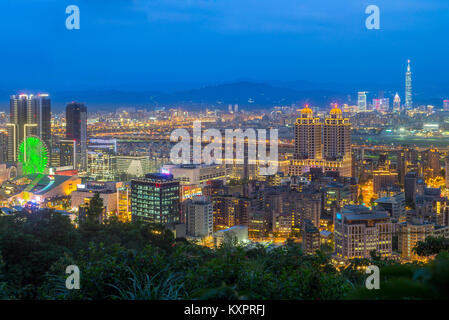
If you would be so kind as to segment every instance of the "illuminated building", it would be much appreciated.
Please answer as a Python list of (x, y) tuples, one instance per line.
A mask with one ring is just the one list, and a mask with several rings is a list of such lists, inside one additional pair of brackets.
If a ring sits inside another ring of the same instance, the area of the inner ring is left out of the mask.
[(367, 111), (367, 99), (366, 92), (358, 92), (358, 111), (361, 112)]
[(447, 154), (445, 158), (445, 184), (447, 189), (449, 189), (449, 154)]
[(212, 197), (213, 206), (214, 230), (219, 230), (229, 228), (236, 225), (248, 225), (251, 206), (251, 200), (247, 198), (241, 197), (237, 197), (229, 195), (217, 195)]
[(319, 117), (313, 117), (313, 111), (309, 107), (305, 107), (305, 108), (301, 110), (301, 114), (299, 118), (297, 118), (295, 125), (295, 159), (299, 160), (302, 159), (322, 159), (322, 149), (321, 147), (322, 141), (321, 137), (322, 133), (322, 124)]
[(201, 237), (199, 238), (210, 236), (213, 234), (213, 206), (211, 202), (207, 200), (203, 197), (195, 197), (195, 198), (184, 201), (182, 205), (185, 216), (186, 222), (186, 232), (187, 236), (196, 237)]
[(418, 178), (417, 174), (413, 172), (410, 172), (406, 174), (405, 178), (404, 189), (405, 195), (405, 199), (408, 204), (414, 203), (416, 195), (417, 183), (417, 178)]
[(434, 225), (430, 223), (426, 223), (412, 218), (412, 221), (398, 224), (398, 248), (402, 258), (409, 259), (415, 259), (419, 257), (413, 252), (413, 248), (417, 245), (418, 242), (423, 241), (429, 236), (431, 236), (434, 229)]
[(77, 167), (76, 162), (77, 154), (76, 149), (77, 145), (76, 140), (60, 140), (59, 143), (59, 163), (58, 167), (71, 167), (74, 169), (78, 168)]
[(312, 224), (310, 222), (306, 222), (304, 227), (302, 230), (302, 245), (303, 251), (307, 254), (316, 254), (316, 250), (320, 250), (321, 240), (320, 233), (317, 227), (316, 227)]
[(128, 183), (120, 183), (117, 187), (117, 216), (119, 221), (126, 222), (130, 222), (131, 220), (131, 193), (130, 184)]
[(427, 177), (435, 177), (439, 175), (441, 171), (440, 156), (440, 155), (439, 151), (435, 148), (430, 148), (422, 153), (422, 157), (424, 170), (424, 176)]
[(207, 181), (218, 180), (226, 181), (227, 177), (227, 171), (225, 165), (205, 165), (185, 164), (180, 165), (165, 165), (161, 168), (163, 173), (168, 173), (172, 174), (175, 179), (179, 179), (181, 185), (204, 185)]
[(220, 230), (216, 232), (213, 234), (215, 247), (216, 246), (220, 246), (223, 242), (227, 241), (239, 243), (248, 241), (248, 226), (243, 226), (237, 225), (230, 228), (224, 230)]
[(150, 163), (149, 156), (125, 156), (119, 155), (115, 157), (116, 168), (117, 174), (124, 174), (128, 176), (135, 177), (141, 177), (150, 172)]
[(398, 173), (384, 170), (377, 170), (373, 171), (373, 193), (377, 195), (380, 190), (387, 187), (387, 188), (393, 186), (397, 183), (398, 179)]
[(390, 105), (389, 99), (387, 98), (382, 98), (380, 99), (373, 99), (373, 106), (374, 110), (385, 112), (389, 111)]
[(405, 176), (407, 173), (408, 165), (407, 167), (407, 162), (409, 150), (407, 149), (403, 149), (401, 150), (400, 150), (397, 156), (398, 180), (403, 186), (405, 182)]
[(387, 197), (379, 198), (373, 202), (377, 205), (376, 209), (381, 209), (385, 211), (389, 212), (391, 217), (397, 218), (401, 217), (405, 215), (405, 194), (402, 192), (398, 194), (391, 197)]
[(90, 139), (89, 142), (87, 156), (88, 165), (87, 170), (89, 177), (94, 180), (103, 181), (112, 181), (116, 179), (116, 162), (115, 164), (116, 157), (117, 143), (116, 139)]
[(387, 212), (370, 211), (367, 207), (357, 205), (345, 206), (341, 211), (337, 213), (334, 224), (335, 228), (334, 236), (335, 240), (335, 252), (337, 259), (370, 258), (370, 252), (374, 250), (383, 258), (392, 256), (392, 241), (393, 225)]
[(393, 111), (396, 112), (400, 112), (401, 110), (401, 101), (400, 97), (397, 92), (394, 98), (393, 105)]
[(0, 163), (3, 163), (8, 162), (8, 136), (7, 132), (0, 132)]
[(331, 171), (339, 172), (341, 176), (351, 177), (351, 166), (352, 158), (350, 148), (350, 123), (348, 118), (343, 118), (341, 110), (335, 106), (331, 111), (330, 116), (325, 119), (324, 127), (319, 117), (313, 117), (313, 111), (308, 107), (304, 108), (301, 112), (300, 118), (297, 119), (295, 125), (295, 148), (294, 159), (289, 167), (289, 175), (301, 175), (306, 172), (310, 171), (310, 168), (318, 167), (322, 168), (324, 172)]
[(78, 184), (76, 190), (71, 193), (71, 206), (73, 210), (79, 209), (80, 206), (87, 205), (97, 192), (98, 193), (103, 202), (107, 216), (116, 216), (118, 207), (117, 205), (118, 201), (117, 186), (115, 182), (111, 182), (107, 183), (103, 182), (89, 182), (85, 184)]
[(449, 110), (449, 100), (444, 100), (443, 103), (443, 111), (448, 112)]
[(323, 130), (323, 158), (330, 160), (338, 160), (349, 159), (351, 155), (351, 131), (349, 118), (344, 118), (340, 109), (335, 106), (330, 112), (330, 116), (325, 119)]
[(7, 124), (8, 130), (8, 161), (13, 162), (17, 161), (17, 150), (19, 146), (27, 136), (34, 135), (43, 141), (46, 145), (49, 151), (51, 148), (51, 103), (47, 94), (40, 94), (36, 96), (22, 94), (20, 95), (13, 95), (10, 99), (10, 123)]
[(46, 199), (58, 197), (62, 197), (70, 195), (77, 187), (77, 185), (81, 183), (81, 179), (75, 175), (71, 176), (36, 174), (32, 174), (14, 179), (11, 184), (7, 184), (3, 185), (0, 191), (0, 195), (10, 203), (16, 201), (20, 202), (32, 200), (38, 202), (42, 202)]
[(77, 163), (79, 167), (74, 169), (86, 169), (87, 163), (87, 109), (84, 104), (80, 103), (73, 102), (66, 105), (66, 140), (75, 140), (76, 142)]
[(410, 66), (410, 60), (408, 60), (407, 70), (406, 74), (405, 87), (405, 106), (406, 110), (412, 109), (413, 104), (412, 93), (412, 74)]
[(171, 174), (152, 173), (146, 175), (144, 179), (131, 180), (131, 204), (132, 220), (145, 221), (155, 223), (170, 224), (179, 222), (180, 218), (180, 190), (179, 181), (173, 178)]

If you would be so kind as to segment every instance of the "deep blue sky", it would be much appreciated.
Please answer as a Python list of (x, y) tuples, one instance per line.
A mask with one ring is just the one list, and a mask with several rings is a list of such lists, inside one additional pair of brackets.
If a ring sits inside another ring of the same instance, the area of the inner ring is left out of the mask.
[[(0, 0), (1, 47), (0, 54), (0, 90), (39, 89), (46, 90), (124, 88), (147, 89), (169, 87), (170, 83), (204, 84), (245, 79), (264, 81), (280, 81), (309, 80), (314, 82), (398, 84), (403, 82), (406, 59), (411, 58), (415, 82), (424, 85), (448, 86), (449, 80), (449, 1), (443, 0), (176, 0)], [(65, 7), (71, 4), (79, 5), (81, 12), (81, 30), (70, 31), (65, 29)], [(365, 25), (365, 8), (371, 3), (381, 8), (381, 30), (366, 30)]]

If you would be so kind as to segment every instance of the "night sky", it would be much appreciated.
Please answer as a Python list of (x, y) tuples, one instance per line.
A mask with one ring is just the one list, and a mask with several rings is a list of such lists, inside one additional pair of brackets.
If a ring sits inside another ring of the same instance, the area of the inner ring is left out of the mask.
[[(199, 85), (243, 79), (259, 81), (283, 81), (306, 80), (321, 83), (403, 83), (407, 59), (411, 59), (415, 83), (430, 86), (447, 86), (449, 82), (449, 1), (443, 0), (226, 0), (1, 0), (0, 5), (1, 45), (0, 56), (0, 90), (17, 90), (21, 88), (56, 90), (75, 90), (116, 88), (141, 90), (174, 88), (176, 84)], [(365, 25), (365, 8), (371, 4), (380, 6), (381, 30), (366, 30)], [(78, 5), (81, 12), (81, 30), (67, 30), (65, 8), (72, 4)]]

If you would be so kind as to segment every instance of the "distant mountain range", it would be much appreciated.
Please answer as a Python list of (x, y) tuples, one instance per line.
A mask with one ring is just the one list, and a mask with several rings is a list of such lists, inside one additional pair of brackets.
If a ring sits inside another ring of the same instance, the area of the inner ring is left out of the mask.
[[(183, 90), (169, 93), (160, 91), (144, 91), (96, 90), (74, 91), (59, 91), (49, 92), (51, 96), (54, 110), (63, 110), (66, 104), (72, 101), (84, 102), (90, 110), (112, 110), (122, 107), (150, 108), (159, 107), (184, 107), (197, 110), (207, 108), (227, 109), (228, 104), (238, 104), (240, 108), (249, 109), (269, 108), (278, 105), (303, 105), (307, 103), (316, 106), (325, 107), (332, 103), (356, 103), (357, 95), (356, 89), (351, 89), (352, 85), (339, 85), (330, 83), (324, 84), (318, 84), (306, 81), (264, 83), (252, 81), (240, 81), (236, 82), (211, 85), (188, 90)], [(443, 97), (433, 92), (430, 98), (421, 93), (417, 97), (416, 102), (440, 105)], [(0, 108), (7, 111), (9, 107), (9, 96), (15, 92), (0, 91)], [(377, 97), (376, 85), (365, 85), (361, 87), (373, 93), (372, 95)], [(396, 93), (392, 90), (384, 92), (386, 97)]]

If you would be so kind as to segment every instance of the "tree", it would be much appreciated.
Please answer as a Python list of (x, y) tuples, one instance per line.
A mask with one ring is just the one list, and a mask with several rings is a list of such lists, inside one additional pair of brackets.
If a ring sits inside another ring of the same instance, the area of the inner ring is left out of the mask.
[(87, 221), (90, 223), (100, 223), (103, 217), (104, 207), (103, 201), (98, 192), (97, 192), (91, 200), (90, 200), (88, 208), (86, 210)]
[(416, 246), (412, 249), (417, 255), (422, 256), (431, 256), (439, 253), (444, 251), (449, 252), (449, 239), (442, 237), (435, 237), (429, 236), (431, 237), (428, 237), (423, 241), (418, 242)]

